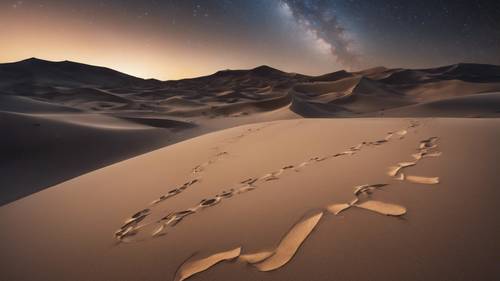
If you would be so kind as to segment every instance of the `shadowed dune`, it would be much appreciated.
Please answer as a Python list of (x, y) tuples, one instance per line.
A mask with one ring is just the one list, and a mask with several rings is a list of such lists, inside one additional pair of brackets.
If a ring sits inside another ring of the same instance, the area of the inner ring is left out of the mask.
[(145, 126), (98, 114), (25, 114), (0, 111), (0, 126), (2, 133), (0, 140), (0, 153), (2, 157), (0, 164), (0, 204), (4, 204), (45, 188), (93, 170), (166, 145), (171, 141), (169, 131)]
[(436, 101), (422, 103), (405, 107), (385, 111), (384, 115), (390, 117), (405, 117), (412, 116), (416, 117), (420, 116), (449, 117), (496, 117), (500, 112), (500, 92), (494, 93), (486, 93), (457, 97), (448, 98)]

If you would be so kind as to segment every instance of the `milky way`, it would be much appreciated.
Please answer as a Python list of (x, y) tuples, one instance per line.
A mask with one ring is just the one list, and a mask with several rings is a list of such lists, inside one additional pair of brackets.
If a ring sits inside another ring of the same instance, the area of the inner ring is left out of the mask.
[(301, 24), (306, 28), (311, 29), (319, 39), (323, 40), (329, 45), (331, 53), (341, 65), (352, 68), (359, 64), (358, 56), (350, 47), (350, 40), (348, 37), (346, 29), (341, 25), (334, 11), (330, 8), (329, 1), (323, 0), (308, 0), (304, 1), (294, 0), (283, 0), (283, 3), (291, 10), (293, 15), (297, 20)]

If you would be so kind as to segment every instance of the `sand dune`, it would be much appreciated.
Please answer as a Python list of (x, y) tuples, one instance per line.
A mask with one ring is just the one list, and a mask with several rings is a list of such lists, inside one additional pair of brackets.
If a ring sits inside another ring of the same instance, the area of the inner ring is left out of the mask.
[(390, 117), (418, 116), (451, 117), (496, 117), (500, 112), (500, 95), (499, 91), (494, 93), (483, 93), (458, 97), (444, 98), (437, 101), (426, 102), (400, 108), (389, 110), (384, 112), (384, 115)]
[(37, 114), (17, 113), (0, 111), (0, 126), (2, 130), (2, 137), (0, 141), (0, 149), (2, 156), (0, 163), (0, 204), (6, 203), (84, 173), (168, 144), (170, 135), (168, 130), (162, 130), (98, 114), (79, 113)]
[[(499, 222), (494, 215), (500, 197), (497, 164), (500, 120), (487, 118), (500, 115), (500, 66), (460, 64), (428, 69), (392, 69), (378, 67), (357, 72), (338, 71), (315, 77), (281, 71), (267, 66), (246, 70), (225, 70), (203, 77), (173, 81), (144, 80), (104, 68), (69, 62), (53, 62), (33, 59), (0, 65), (0, 155), (0, 226), (0, 277), (8, 280), (97, 280), (495, 280), (500, 274), (497, 264)], [(302, 117), (346, 117), (326, 119), (306, 119)]]
[[(0, 183), (3, 187), (0, 204), (4, 204), (47, 187), (127, 158), (196, 136), (245, 124), (306, 117), (497, 117), (500, 113), (498, 94), (500, 90), (500, 66), (473, 64), (460, 64), (429, 69), (390, 69), (379, 67), (357, 72), (338, 71), (315, 77), (285, 72), (265, 66), (247, 70), (226, 70), (202, 77), (172, 81), (143, 80), (110, 69), (65, 61), (51, 62), (32, 58), (18, 63), (0, 64), (0, 113), (3, 137), (0, 141), (3, 156), (0, 162)], [(394, 132), (372, 141), (371, 145), (382, 145), (393, 137), (405, 137)], [(303, 170), (316, 160), (305, 159), (292, 168), (296, 171)], [(272, 182), (288, 171), (275, 170), (265, 178)], [(335, 152), (344, 155), (354, 155), (357, 149)], [(436, 152), (418, 153), (420, 158), (432, 157)], [(432, 178), (432, 175), (408, 175), (407, 180), (416, 180), (415, 176)], [(250, 185), (234, 193), (254, 188)], [(404, 180), (405, 174), (398, 174), (397, 178)], [(331, 156), (318, 156), (321, 161)]]
[[(500, 226), (494, 215), (500, 195), (496, 187), (500, 184), (495, 164), (498, 158), (499, 119), (391, 119), (352, 118), (348, 119), (302, 119), (253, 124), (220, 131), (191, 139), (94, 171), (0, 207), (0, 225), (5, 226), (0, 234), (2, 244), (0, 271), (8, 280), (70, 280), (76, 276), (90, 280), (250, 280), (442, 280), (494, 280), (500, 274), (495, 258), (499, 250), (496, 234)], [(398, 180), (386, 173), (395, 163), (416, 162), (398, 172), (417, 177), (439, 177), (439, 182), (433, 185)], [(347, 208), (335, 215), (329, 207), (336, 204), (347, 204)], [(417, 159), (412, 155), (425, 152), (437, 154)], [(114, 232), (124, 230), (118, 237)]]

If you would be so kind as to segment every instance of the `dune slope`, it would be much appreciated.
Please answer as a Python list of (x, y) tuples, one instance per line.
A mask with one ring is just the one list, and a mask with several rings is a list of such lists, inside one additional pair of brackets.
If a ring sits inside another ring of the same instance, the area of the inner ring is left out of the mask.
[(500, 195), (496, 163), (500, 155), (497, 145), (500, 134), (500, 119), (360, 119), (303, 119), (253, 124), (212, 133), (185, 141), (100, 169), (0, 207), (1, 233), (0, 270), (5, 280), (74, 280), (75, 276), (87, 280), (180, 280), (185, 277), (194, 280), (493, 280), (500, 276), (496, 261), (500, 250), (497, 237), (500, 225), (495, 215)]

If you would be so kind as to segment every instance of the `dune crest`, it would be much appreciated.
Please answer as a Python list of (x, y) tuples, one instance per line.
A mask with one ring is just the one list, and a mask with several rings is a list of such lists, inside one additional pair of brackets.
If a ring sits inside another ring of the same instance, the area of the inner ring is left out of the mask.
[(183, 281), (196, 274), (206, 270), (220, 262), (225, 261), (232, 260), (236, 258), (240, 255), (241, 251), (241, 247), (239, 247), (234, 249), (223, 252), (217, 253), (202, 259), (193, 261), (189, 261), (183, 264), (179, 269), (174, 280), (177, 281)]

